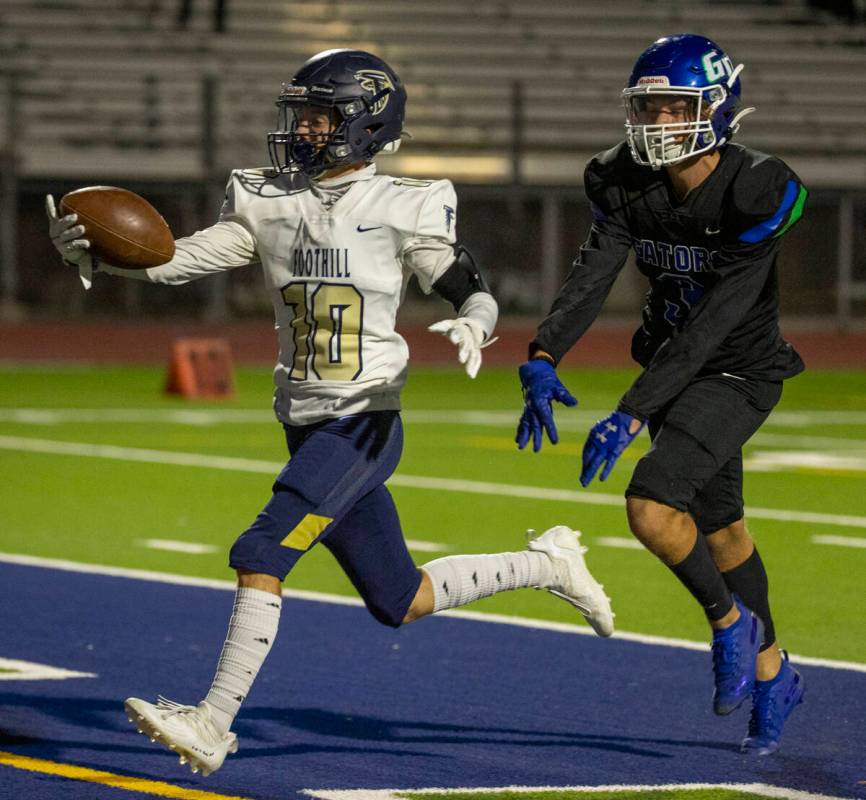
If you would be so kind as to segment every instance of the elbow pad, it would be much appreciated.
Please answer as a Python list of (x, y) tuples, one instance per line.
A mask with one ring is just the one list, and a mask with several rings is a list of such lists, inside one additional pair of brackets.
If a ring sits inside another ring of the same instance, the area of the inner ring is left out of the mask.
[(451, 303), (455, 310), (459, 310), (472, 294), (483, 292), (490, 294), (490, 290), (482, 272), (467, 249), (459, 245), (454, 246), (455, 260), (434, 284), (432, 287), (442, 298)]

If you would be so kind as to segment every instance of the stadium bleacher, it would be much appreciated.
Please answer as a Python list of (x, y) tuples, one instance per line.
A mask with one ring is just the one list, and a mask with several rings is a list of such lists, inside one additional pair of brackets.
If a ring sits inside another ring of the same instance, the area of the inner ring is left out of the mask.
[[(859, 83), (866, 69), (866, 25), (851, 25), (798, 4), (622, 2), (602, 5), (586, 0), (552, 0), (528, 5), (514, 0), (467, 3), (457, 0), (298, 0), (282, 3), (236, 0), (229, 4), (227, 33), (213, 34), (210, 3), (198, 2), (185, 29), (176, 27), (177, 4), (148, 0), (119, 4), (109, 0), (5, 0), (0, 12), (0, 101), (6, 99), (13, 74), (18, 107), (12, 131), (22, 176), (123, 174), (146, 178), (195, 178), (204, 175), (208, 164), (222, 174), (230, 167), (264, 162), (264, 133), (274, 122), (273, 103), (280, 85), (307, 56), (324, 48), (349, 46), (374, 50), (394, 65), (404, 78), (411, 98), (407, 125), (414, 138), (394, 168), (407, 173), (430, 171), (446, 148), (465, 180), (508, 179), (515, 124), (515, 92), (520, 90), (520, 138), (525, 158), (524, 178), (531, 182), (579, 182), (579, 171), (561, 165), (608, 146), (622, 135), (619, 94), (636, 54), (659, 34), (689, 30), (719, 39), (746, 68), (744, 79), (748, 102), (760, 110), (748, 120), (749, 144), (787, 157), (811, 181), (836, 186), (866, 186), (866, 102)], [(205, 124), (215, 136), (216, 152), (208, 157), (201, 148)], [(212, 117), (202, 89), (208, 75), (217, 97)]]

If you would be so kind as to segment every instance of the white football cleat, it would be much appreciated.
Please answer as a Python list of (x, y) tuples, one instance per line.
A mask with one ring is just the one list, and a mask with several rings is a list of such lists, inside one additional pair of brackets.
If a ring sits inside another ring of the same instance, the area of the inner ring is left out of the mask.
[(610, 600), (603, 591), (603, 586), (596, 581), (588, 570), (583, 555), (588, 549), (580, 545), (580, 532), (561, 525), (552, 528), (528, 542), (528, 549), (547, 554), (552, 560), (555, 574), (553, 583), (547, 589), (550, 593), (567, 601), (578, 609), (599, 636), (610, 637), (614, 630), (614, 614), (611, 609)]
[(156, 705), (137, 698), (129, 698), (123, 703), (129, 721), (143, 734), (176, 752), (182, 765), (188, 763), (193, 773), (200, 771), (205, 777), (220, 768), (227, 754), (238, 752), (237, 736), (232, 731), (222, 735), (214, 726), (207, 705), (184, 706), (160, 696)]

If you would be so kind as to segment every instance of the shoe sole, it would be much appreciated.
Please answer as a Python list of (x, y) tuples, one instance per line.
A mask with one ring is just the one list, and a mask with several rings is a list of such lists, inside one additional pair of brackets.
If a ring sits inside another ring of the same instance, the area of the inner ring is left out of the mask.
[(751, 693), (751, 686), (744, 696), (734, 705), (719, 706), (714, 704), (714, 713), (718, 716), (726, 716), (731, 714), (742, 706)]
[[(598, 593), (607, 599), (608, 611), (611, 618), (608, 625), (602, 621), (590, 619), (591, 611), (586, 604), (573, 597), (555, 589), (546, 589), (549, 593), (569, 603), (581, 613), (597, 635), (606, 638), (611, 636), (614, 632), (613, 613), (610, 609), (610, 600), (604, 593), (603, 589), (587, 569), (587, 577)], [(549, 544), (541, 542), (547, 532), (543, 536), (528, 542), (528, 549), (535, 552), (543, 552), (551, 557), (555, 556), (567, 560), (570, 556), (570, 551), (553, 542), (555, 535), (551, 536)], [(565, 526), (556, 526), (563, 527), (574, 535), (580, 548), (580, 535)]]
[[(161, 731), (137, 709), (130, 702), (125, 702), (124, 707), (128, 721), (134, 725), (139, 733), (148, 737), (152, 743), (157, 743), (174, 752), (178, 755), (180, 765), (188, 764), (192, 773), (196, 774), (200, 771), (205, 778), (218, 769), (210, 769), (200, 758), (196, 753), (180, 745), (169, 743), (163, 736)], [(235, 754), (238, 750), (238, 743), (236, 737), (227, 750), (227, 754)]]

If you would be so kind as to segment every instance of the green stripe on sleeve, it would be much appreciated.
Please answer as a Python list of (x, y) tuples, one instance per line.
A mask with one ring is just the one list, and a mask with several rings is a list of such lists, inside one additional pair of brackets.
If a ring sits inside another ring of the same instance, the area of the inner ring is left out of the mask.
[(777, 232), (772, 237), (777, 238), (783, 235), (793, 224), (797, 222), (802, 215), (808, 192), (805, 187), (801, 185), (799, 193), (791, 211), (788, 219), (785, 225)]

